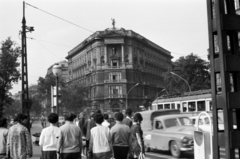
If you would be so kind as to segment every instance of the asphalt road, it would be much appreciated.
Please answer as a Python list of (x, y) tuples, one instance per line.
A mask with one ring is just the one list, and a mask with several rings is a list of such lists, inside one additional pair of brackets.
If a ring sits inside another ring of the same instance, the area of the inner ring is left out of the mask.
[[(158, 159), (156, 158), (161, 159), (176, 159), (175, 157), (171, 156), (170, 152), (162, 151), (158, 151), (154, 150), (156, 151), (152, 150), (154, 151), (148, 152), (146, 154), (146, 158), (151, 159)], [(189, 153), (184, 153), (181, 158), (177, 158), (180, 159), (194, 159), (194, 155), (193, 152), (187, 152)]]

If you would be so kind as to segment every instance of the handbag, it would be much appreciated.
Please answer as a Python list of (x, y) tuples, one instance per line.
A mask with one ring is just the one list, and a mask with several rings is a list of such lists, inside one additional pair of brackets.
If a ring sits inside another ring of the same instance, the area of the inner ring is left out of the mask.
[(139, 159), (145, 159), (145, 156), (141, 151), (140, 154), (138, 158)]

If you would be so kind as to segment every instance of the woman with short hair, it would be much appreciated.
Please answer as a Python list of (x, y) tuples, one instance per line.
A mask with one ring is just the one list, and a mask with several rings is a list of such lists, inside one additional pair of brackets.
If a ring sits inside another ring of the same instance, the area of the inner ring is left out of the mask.
[(131, 128), (132, 143), (132, 147), (131, 150), (132, 150), (131, 154), (134, 159), (137, 159), (142, 151), (143, 155), (145, 153), (144, 149), (143, 132), (141, 128), (141, 123), (143, 119), (141, 114), (139, 113), (135, 113), (137, 114), (134, 114), (133, 120), (134, 120), (133, 124)]

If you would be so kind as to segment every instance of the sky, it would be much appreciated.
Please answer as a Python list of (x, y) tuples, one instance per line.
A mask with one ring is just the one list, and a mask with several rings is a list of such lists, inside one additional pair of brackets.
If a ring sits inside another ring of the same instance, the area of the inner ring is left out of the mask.
[[(68, 52), (96, 31), (101, 31), (112, 27), (112, 23), (111, 19), (114, 18), (116, 23), (115, 26), (118, 28), (123, 28), (127, 30), (132, 30), (167, 50), (170, 51), (174, 61), (180, 57), (189, 55), (190, 53), (194, 53), (203, 59), (207, 60), (207, 50), (209, 46), (208, 37), (207, 11), (206, 6), (206, 0), (25, 0), (26, 5), (25, 10), (26, 25), (34, 27), (35, 31), (31, 33), (27, 33), (27, 38), (28, 82), (29, 86), (36, 84), (39, 77), (45, 77), (47, 70), (51, 65), (64, 59), (68, 54)], [(4, 41), (9, 37), (21, 47), (21, 40), (19, 34), (22, 26), (23, 8), (23, 1), (19, 0), (0, 0), (0, 42)], [(10, 92), (14, 94), (21, 90), (21, 80), (18, 83), (13, 85), (13, 88)], [(53, 16), (59, 17), (65, 20), (59, 19)]]

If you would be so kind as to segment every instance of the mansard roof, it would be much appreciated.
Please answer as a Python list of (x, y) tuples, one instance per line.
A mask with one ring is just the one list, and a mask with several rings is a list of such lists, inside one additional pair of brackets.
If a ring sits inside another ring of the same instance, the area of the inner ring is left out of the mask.
[(158, 50), (160, 50), (164, 53), (169, 56), (171, 56), (169, 51), (165, 49), (154, 43), (146, 38), (135, 32), (131, 30), (126, 30), (123, 28), (117, 28), (113, 27), (115, 28), (108, 28), (103, 31), (97, 31), (93, 34), (91, 35), (78, 45), (68, 52), (68, 56), (66, 58), (70, 57), (76, 53), (90, 43), (95, 40), (98, 40), (104, 38), (108, 38), (115, 37), (115, 38), (119, 36), (120, 37), (126, 37), (135, 38), (149, 45)]

